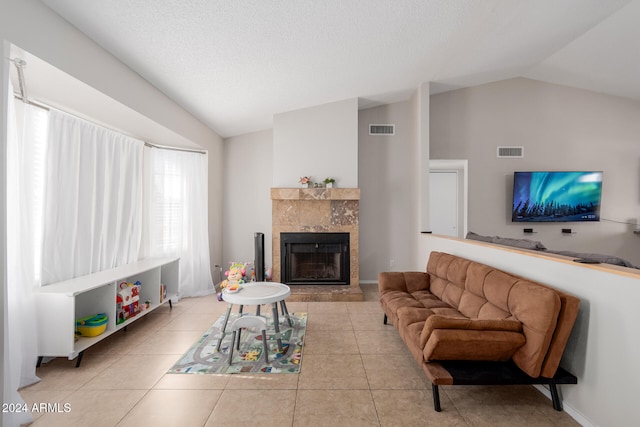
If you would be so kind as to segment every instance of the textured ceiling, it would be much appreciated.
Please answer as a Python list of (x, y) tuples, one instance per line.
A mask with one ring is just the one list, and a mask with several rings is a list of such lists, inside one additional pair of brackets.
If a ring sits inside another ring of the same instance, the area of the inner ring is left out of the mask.
[(272, 127), (273, 114), (354, 97), (360, 98), (361, 107), (403, 100), (423, 82), (431, 81), (434, 92), (521, 76), (640, 99), (640, 0), (321, 0), (127, 0), (41, 0), (222, 136), (231, 136)]

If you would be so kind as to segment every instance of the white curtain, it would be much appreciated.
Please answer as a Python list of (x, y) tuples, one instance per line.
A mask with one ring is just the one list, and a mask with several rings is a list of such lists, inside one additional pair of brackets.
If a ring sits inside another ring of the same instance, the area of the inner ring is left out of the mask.
[(46, 284), (105, 270), (138, 260), (142, 236), (143, 142), (95, 125), (67, 114), (51, 110), (49, 116), (48, 148), (47, 153), (42, 258), (42, 283)]
[(207, 170), (207, 154), (152, 148), (150, 152), (150, 194), (148, 210), (150, 213), (148, 234), (150, 255), (155, 257), (174, 256), (180, 257), (180, 286), (179, 297), (201, 296), (213, 292), (209, 255), (208, 225)]
[[(3, 357), (5, 378), (3, 394), (6, 403), (25, 404), (17, 390), (38, 381), (35, 371), (37, 357), (35, 316), (33, 314), (33, 289), (39, 286), (36, 272), (39, 268), (39, 233), (41, 229), (42, 164), (46, 137), (45, 133), (47, 116), (45, 111), (28, 105), (23, 105), (22, 126), (18, 127), (13, 90), (9, 82), (8, 101), (7, 131), (7, 298), (4, 322), (4, 353)], [(31, 421), (31, 414), (14, 411), (2, 413), (4, 426), (16, 426)]]

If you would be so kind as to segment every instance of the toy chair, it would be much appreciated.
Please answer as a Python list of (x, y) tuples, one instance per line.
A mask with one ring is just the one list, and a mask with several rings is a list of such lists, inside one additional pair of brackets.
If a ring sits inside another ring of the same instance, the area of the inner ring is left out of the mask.
[[(252, 328), (261, 330), (265, 363), (269, 363), (268, 354), (268, 347), (266, 335), (267, 322), (265, 318), (258, 316), (248, 316), (250, 315), (240, 317), (232, 322), (231, 326), (232, 332), (232, 339), (230, 347), (228, 362), (230, 366), (232, 363), (234, 346), (239, 350), (241, 331), (242, 328)], [(237, 344), (236, 341), (236, 336), (237, 338)]]

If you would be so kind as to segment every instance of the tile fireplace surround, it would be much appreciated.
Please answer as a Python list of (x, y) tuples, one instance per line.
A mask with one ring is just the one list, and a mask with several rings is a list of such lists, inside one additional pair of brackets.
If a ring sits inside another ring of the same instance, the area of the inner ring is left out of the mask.
[(363, 297), (359, 284), (359, 268), (358, 264), (359, 250), (359, 209), (360, 189), (353, 188), (271, 188), (272, 208), (272, 258), (273, 280), (280, 281), (280, 232), (348, 232), (350, 249), (350, 282), (349, 286), (317, 285), (299, 285), (291, 286), (292, 292), (290, 299), (294, 301), (360, 301)]

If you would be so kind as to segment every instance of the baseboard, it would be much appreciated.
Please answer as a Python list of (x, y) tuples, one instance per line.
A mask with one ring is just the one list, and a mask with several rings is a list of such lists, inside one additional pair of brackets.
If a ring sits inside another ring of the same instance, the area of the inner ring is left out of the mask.
[(359, 280), (359, 283), (362, 284), (376, 284), (379, 282), (376, 280)]
[[(571, 417), (582, 426), (587, 427), (597, 427), (589, 420), (581, 413), (563, 400), (562, 402), (563, 411), (567, 413)], [(538, 384), (534, 384), (533, 387), (543, 394), (546, 397), (550, 400), (552, 400), (552, 398), (549, 390), (546, 386)]]

